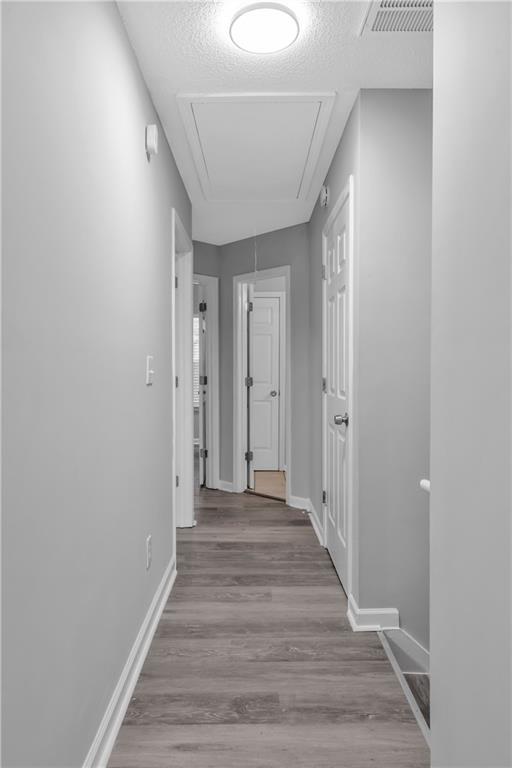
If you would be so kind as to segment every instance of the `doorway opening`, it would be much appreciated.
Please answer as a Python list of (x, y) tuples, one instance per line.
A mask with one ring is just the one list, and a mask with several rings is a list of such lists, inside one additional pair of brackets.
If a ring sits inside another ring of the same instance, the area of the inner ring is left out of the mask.
[(235, 491), (253, 493), (287, 502), (290, 495), (290, 422), (289, 418), (290, 388), (289, 299), (290, 270), (288, 266), (265, 270), (234, 277), (234, 461), (233, 474)]

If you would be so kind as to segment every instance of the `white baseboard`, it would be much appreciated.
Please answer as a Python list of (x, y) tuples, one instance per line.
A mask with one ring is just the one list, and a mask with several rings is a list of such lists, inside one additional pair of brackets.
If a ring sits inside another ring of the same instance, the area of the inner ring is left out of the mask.
[(325, 547), (325, 541), (323, 529), (323, 525), (321, 523), (315, 508), (310, 500), (309, 507), (309, 514), (311, 523), (319, 542), (322, 547)]
[(300, 509), (309, 512), (311, 508), (311, 503), (309, 499), (301, 497), (290, 495), (288, 502), (288, 506)]
[(384, 633), (379, 631), (379, 637), (388, 658), (414, 715), (427, 744), (430, 748), (430, 730), (426, 723), (424, 718), (404, 676)]
[(423, 673), (428, 674), (430, 666), (430, 656), (429, 651), (422, 646), (418, 641), (403, 628), (387, 630), (387, 638), (389, 642), (396, 646), (396, 650), (392, 649), (403, 672), (408, 673)]
[(174, 558), (167, 567), (151, 603), (110, 700), (95, 737), (83, 764), (83, 768), (106, 768), (111, 753), (134, 689), (165, 605), (176, 577), (176, 563)]
[(347, 616), (354, 632), (365, 631), (380, 631), (386, 629), (394, 629), (399, 628), (399, 611), (395, 608), (372, 609), (360, 608), (352, 595), (349, 594)]
[(233, 493), (234, 491), (233, 487), (233, 483), (222, 480), (219, 479), (217, 487), (218, 487), (218, 490), (226, 492)]

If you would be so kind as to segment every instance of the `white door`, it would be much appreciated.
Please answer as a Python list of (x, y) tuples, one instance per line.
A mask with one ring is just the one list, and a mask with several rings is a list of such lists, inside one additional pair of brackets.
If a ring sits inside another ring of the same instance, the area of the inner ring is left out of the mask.
[(208, 386), (207, 371), (207, 345), (206, 341), (207, 327), (207, 305), (205, 300), (203, 287), (199, 285), (199, 308), (198, 306), (199, 318), (199, 447), (200, 451), (199, 464), (199, 482), (200, 486), (207, 487), (207, 447), (208, 443), (207, 426), (208, 422), (207, 417), (207, 390)]
[(253, 453), (252, 470), (279, 470), (279, 419), (280, 395), (280, 299), (276, 297), (262, 297), (254, 296), (251, 317), (251, 331), (249, 360), (250, 374), (253, 380), (253, 384), (250, 390), (250, 448)]
[(350, 444), (349, 343), (350, 339), (349, 318), (349, 307), (350, 231), (350, 199), (348, 195), (326, 234), (325, 297), (325, 370), (326, 376), (325, 399), (325, 422), (326, 544), (343, 586), (347, 589), (348, 519), (348, 459)]

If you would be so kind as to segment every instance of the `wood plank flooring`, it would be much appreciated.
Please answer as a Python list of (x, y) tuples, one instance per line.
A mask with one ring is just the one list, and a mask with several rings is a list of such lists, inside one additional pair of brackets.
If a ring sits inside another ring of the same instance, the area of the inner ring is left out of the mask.
[(255, 496), (202, 491), (197, 494), (197, 528), (178, 531), (178, 578), (160, 623), (108, 765), (112, 768), (320, 768), (426, 768), (430, 765), (428, 749), (376, 634), (352, 632), (346, 618), (346, 600), (326, 551), (320, 548), (307, 516), (282, 504)]
[(428, 674), (410, 673), (405, 673), (404, 676), (407, 683), (414, 697), (427, 726), (430, 728), (430, 679)]

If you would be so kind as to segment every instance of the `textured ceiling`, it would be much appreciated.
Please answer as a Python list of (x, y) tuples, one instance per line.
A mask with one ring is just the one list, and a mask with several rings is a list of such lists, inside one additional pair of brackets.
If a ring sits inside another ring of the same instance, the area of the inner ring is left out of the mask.
[[(287, 0), (286, 4), (294, 10), (300, 22), (301, 32), (295, 44), (281, 53), (260, 56), (243, 52), (234, 46), (229, 37), (229, 25), (237, 10), (251, 3), (232, 0), (221, 2), (120, 2), (119, 7), (129, 36), (193, 205), (193, 239), (220, 244), (309, 220), (318, 191), (332, 158), (357, 93), (362, 88), (429, 88), (432, 84), (432, 35), (420, 33), (376, 34), (358, 37), (369, 5), (366, 1), (356, 2), (299, 2)], [(177, 94), (195, 94), (309, 92), (334, 91), (337, 95), (318, 168), (316, 186), (310, 199), (301, 203), (268, 201), (244, 202), (207, 202), (203, 195), (176, 99)]]

